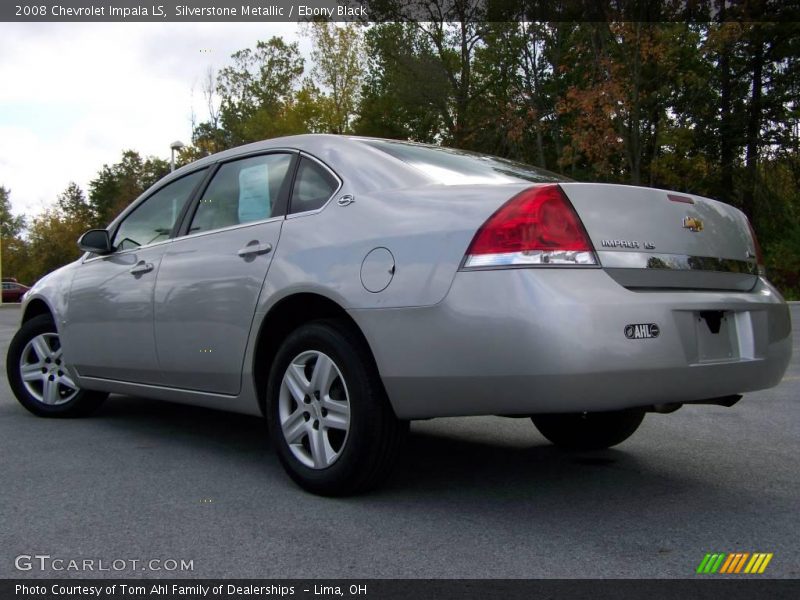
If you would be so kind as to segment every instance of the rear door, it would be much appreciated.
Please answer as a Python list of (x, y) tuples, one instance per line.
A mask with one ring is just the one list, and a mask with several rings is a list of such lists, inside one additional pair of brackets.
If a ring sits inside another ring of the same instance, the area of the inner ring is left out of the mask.
[(164, 384), (175, 387), (236, 396), (240, 389), (243, 360), (258, 298), (279, 240), (296, 159), (296, 153), (283, 151), (249, 157), (223, 163), (216, 171), (193, 212), (189, 210), (183, 236), (174, 240), (164, 255), (155, 288), (155, 338)]

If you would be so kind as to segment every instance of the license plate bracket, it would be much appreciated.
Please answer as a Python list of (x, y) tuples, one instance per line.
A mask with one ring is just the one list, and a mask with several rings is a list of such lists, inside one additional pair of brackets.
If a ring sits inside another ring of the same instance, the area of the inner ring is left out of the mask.
[(695, 333), (695, 338), (697, 342), (697, 356), (700, 363), (738, 360), (740, 356), (737, 331), (737, 321), (733, 311), (698, 311), (694, 313)]

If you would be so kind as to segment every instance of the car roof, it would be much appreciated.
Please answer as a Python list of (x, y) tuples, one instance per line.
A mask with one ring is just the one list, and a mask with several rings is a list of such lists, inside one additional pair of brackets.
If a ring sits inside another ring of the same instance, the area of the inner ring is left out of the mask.
[(363, 139), (380, 139), (378, 138), (362, 138), (346, 135), (322, 134), (303, 134), (279, 137), (252, 143), (223, 151), (197, 160), (184, 166), (162, 179), (158, 184), (160, 186), (189, 173), (219, 162), (274, 149), (290, 149), (308, 153), (323, 162), (358, 191), (368, 192), (405, 187), (428, 185), (432, 183), (431, 179), (409, 165), (359, 141)]

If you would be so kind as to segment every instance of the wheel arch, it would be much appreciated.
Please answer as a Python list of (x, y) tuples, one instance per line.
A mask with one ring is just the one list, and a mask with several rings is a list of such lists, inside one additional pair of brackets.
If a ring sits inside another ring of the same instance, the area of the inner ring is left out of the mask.
[(260, 410), (265, 414), (266, 394), (269, 372), (275, 356), (286, 337), (299, 326), (315, 320), (335, 318), (347, 323), (360, 339), (369, 353), (373, 367), (377, 367), (372, 349), (361, 328), (345, 309), (335, 301), (318, 293), (308, 292), (298, 292), (282, 298), (272, 307), (260, 322), (253, 355), (252, 371)]
[(44, 300), (40, 298), (33, 298), (25, 306), (21, 322), (24, 323), (39, 315), (50, 315), (55, 320), (54, 312)]

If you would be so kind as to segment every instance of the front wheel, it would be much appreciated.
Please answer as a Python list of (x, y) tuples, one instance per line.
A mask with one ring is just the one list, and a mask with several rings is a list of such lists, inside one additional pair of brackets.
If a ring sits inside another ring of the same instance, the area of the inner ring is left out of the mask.
[(302, 326), (289, 335), (280, 348), (272, 365), (267, 392), (267, 416), (271, 438), (281, 463), (294, 481), (306, 490), (320, 495), (339, 496), (363, 492), (380, 484), (390, 472), (408, 430), (408, 422), (398, 420), (392, 410), (368, 348), (349, 324), (336, 320), (319, 320)]
[(554, 444), (562, 448), (572, 450), (598, 450), (614, 446), (628, 439), (638, 428), (644, 417), (645, 411), (637, 408), (619, 411), (603, 412), (536, 415), (530, 418), (541, 434)]
[(8, 381), (17, 399), (25, 408), (34, 414), (45, 417), (73, 417), (86, 415), (98, 407), (106, 398), (108, 394), (81, 389), (74, 381), (65, 362), (58, 332), (50, 315), (39, 315), (25, 322), (13, 338), (9, 346), (6, 362)]

